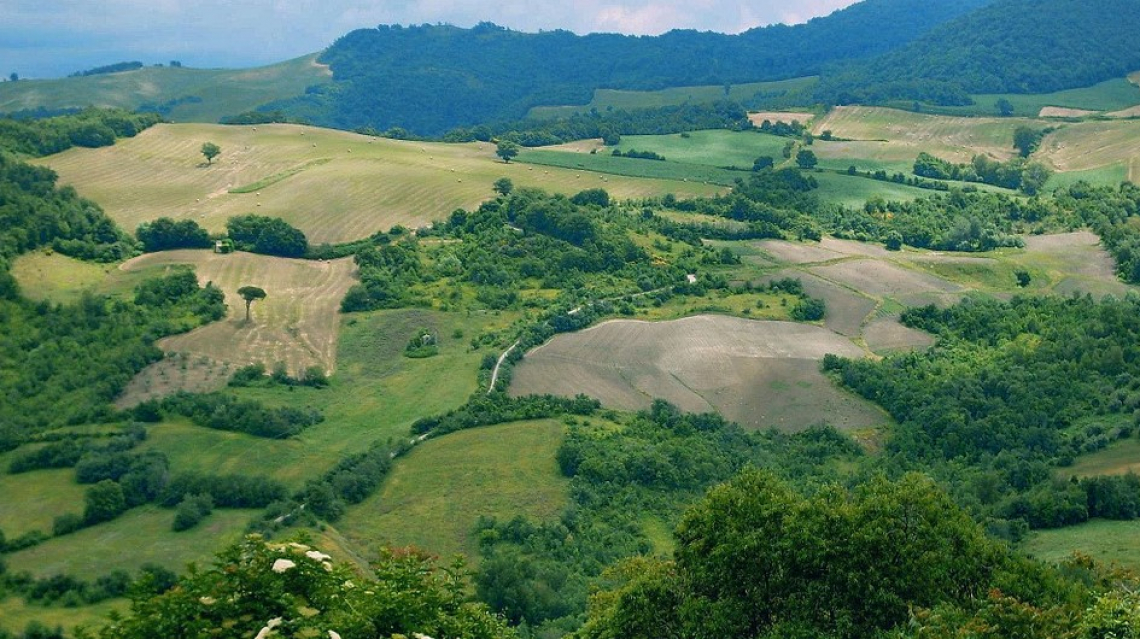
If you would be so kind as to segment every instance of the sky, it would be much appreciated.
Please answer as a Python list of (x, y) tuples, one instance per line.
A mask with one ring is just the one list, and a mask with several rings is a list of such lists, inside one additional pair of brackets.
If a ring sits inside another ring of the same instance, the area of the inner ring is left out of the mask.
[(485, 20), (520, 31), (564, 29), (581, 34), (595, 32), (655, 35), (675, 28), (732, 33), (776, 23), (797, 24), (853, 4), (855, 0), (508, 0), (493, 2), (484, 0), (0, 0), (0, 77), (15, 72), (24, 78), (57, 77), (101, 65), (136, 60), (149, 64), (178, 60), (188, 67), (246, 67), (272, 63), (319, 51), (350, 30), (386, 24), (446, 23), (468, 27)]

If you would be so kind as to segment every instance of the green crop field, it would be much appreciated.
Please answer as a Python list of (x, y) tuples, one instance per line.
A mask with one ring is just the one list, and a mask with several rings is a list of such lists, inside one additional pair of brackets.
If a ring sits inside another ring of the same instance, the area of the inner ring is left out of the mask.
[(9, 539), (33, 531), (40, 531), (50, 535), (54, 518), (69, 513), (82, 514), (86, 486), (79, 486), (74, 479), (74, 472), (70, 469), (58, 469), (40, 470), (13, 475), (7, 473), (8, 465), (4, 462), (0, 468), (0, 493), (5, 496), (0, 502), (0, 528)]
[(50, 300), (55, 303), (68, 303), (77, 300), (85, 291), (96, 292), (106, 292), (108, 275), (115, 267), (74, 259), (48, 250), (23, 254), (13, 262), (11, 272), (19, 284), (22, 294), (30, 299), (38, 301)]
[(609, 153), (615, 148), (623, 153), (632, 150), (654, 152), (673, 162), (720, 167), (735, 166), (749, 171), (757, 157), (768, 156), (777, 161), (781, 160), (782, 149), (789, 139), (757, 132), (735, 132), (724, 130), (707, 130), (683, 134), (648, 136), (623, 136), (619, 145), (613, 148), (607, 147), (598, 151), (599, 154)]
[(727, 91), (724, 85), (713, 85), (669, 88), (655, 91), (632, 91), (605, 89), (596, 90), (593, 98), (588, 104), (580, 106), (543, 106), (532, 108), (527, 116), (542, 119), (572, 116), (578, 113), (587, 113), (594, 109), (601, 111), (608, 109), (640, 109), (679, 105), (687, 103), (706, 103), (726, 99), (747, 104), (759, 95), (768, 95), (798, 92), (810, 88), (819, 81), (815, 76), (778, 81), (729, 85)]
[(1050, 562), (1061, 562), (1071, 557), (1074, 552), (1080, 552), (1105, 565), (1114, 565), (1134, 571), (1140, 570), (1140, 521), (1118, 521), (1094, 520), (1087, 523), (1063, 528), (1036, 532), (1023, 544), (1023, 550), (1031, 556)]
[(976, 104), (960, 107), (929, 107), (939, 112), (956, 115), (973, 115), (992, 116), (998, 113), (997, 102), (1004, 99), (1014, 106), (1014, 115), (1025, 117), (1037, 117), (1045, 109), (1052, 107), (1093, 112), (1114, 112), (1121, 111), (1140, 105), (1140, 87), (1124, 78), (1119, 78), (1099, 83), (1090, 87), (1066, 90), (1047, 94), (981, 94), (972, 96)]
[(364, 552), (373, 552), (381, 544), (396, 546), (413, 545), (444, 557), (462, 553), (472, 560), (478, 557), (478, 547), (472, 533), (479, 516), (487, 516), (508, 519), (520, 514), (540, 521), (557, 519), (568, 503), (568, 480), (561, 475), (554, 456), (562, 440), (564, 425), (552, 420), (521, 422), (463, 431), (425, 442), (399, 461), (380, 491), (351, 510), (336, 526), (342, 535)]
[[(60, 174), (60, 184), (72, 184), (87, 197), (99, 203), (115, 221), (128, 230), (161, 216), (195, 220), (211, 231), (222, 231), (228, 217), (251, 213), (280, 217), (304, 231), (313, 245), (359, 239), (398, 224), (414, 228), (444, 218), (457, 208), (473, 209), (493, 195), (492, 182), (508, 176), (518, 186), (537, 186), (567, 194), (601, 185), (579, 177), (580, 172), (504, 163), (494, 155), (494, 145), (402, 142), (339, 131), (291, 125), (235, 126), (189, 124), (155, 126), (138, 136), (101, 149), (75, 149), (41, 160)], [(666, 179), (610, 178), (605, 186), (616, 198), (637, 198), (672, 192), (681, 195), (708, 195), (718, 188)], [(218, 144), (223, 153), (207, 166), (199, 149), (206, 140)]]
[(244, 528), (256, 511), (217, 509), (198, 526), (190, 530), (176, 533), (171, 530), (175, 510), (144, 506), (127, 512), (117, 519), (84, 529), (5, 556), (9, 571), (26, 571), (37, 577), (65, 573), (85, 579), (94, 579), (112, 570), (124, 570), (135, 574), (144, 564), (151, 563), (179, 571), (191, 562), (203, 563), (210, 560), (219, 548), (240, 538)]
[(266, 103), (303, 94), (308, 87), (331, 81), (331, 70), (315, 62), (319, 54), (314, 54), (264, 67), (245, 69), (199, 69), (183, 67), (146, 67), (132, 71), (83, 77), (0, 83), (0, 113), (38, 108), (58, 109), (93, 106), (118, 107), (134, 110), (144, 106), (157, 107), (171, 102), (166, 118), (180, 122), (216, 122), (222, 117), (246, 112)]
[(128, 607), (128, 601), (120, 599), (108, 600), (97, 604), (63, 608), (57, 607), (48, 607), (26, 603), (23, 599), (17, 596), (10, 596), (6, 598), (0, 598), (0, 631), (7, 631), (17, 636), (24, 631), (29, 622), (36, 621), (53, 629), (58, 626), (63, 629), (66, 637), (73, 637), (72, 629), (79, 625), (89, 629), (97, 628), (105, 624), (108, 614), (113, 611), (124, 612)]

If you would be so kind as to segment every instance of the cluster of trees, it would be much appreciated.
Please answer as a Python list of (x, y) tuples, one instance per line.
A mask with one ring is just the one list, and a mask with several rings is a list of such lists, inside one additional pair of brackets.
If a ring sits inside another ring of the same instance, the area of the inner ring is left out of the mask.
[(813, 637), (817, 638), (1011, 636), (1032, 638), (1129, 636), (1140, 629), (1140, 619), (1128, 609), (1138, 603), (1132, 583), (1103, 583), (1096, 571), (1077, 565), (1067, 567), (1068, 574), (1025, 559), (990, 538), (927, 477), (909, 473), (894, 481), (878, 476), (849, 489), (832, 483), (806, 495), (767, 472), (749, 471), (714, 489), (685, 514), (674, 535), (673, 560), (633, 559), (611, 572), (614, 585), (592, 597), (588, 622), (573, 636), (583, 639), (610, 637)]
[(67, 77), (87, 77), (97, 75), (108, 74), (135, 70), (143, 68), (143, 63), (139, 61), (126, 61), (97, 67), (86, 70), (72, 73)]
[(156, 414), (175, 414), (187, 417), (200, 426), (222, 430), (242, 432), (255, 436), (280, 439), (295, 436), (304, 429), (323, 421), (323, 415), (315, 409), (300, 409), (288, 406), (271, 408), (256, 400), (238, 399), (226, 393), (191, 393), (182, 391), (158, 400), (149, 400), (136, 409), (136, 414), (153, 419)]
[(33, 433), (63, 425), (107, 421), (117, 415), (110, 404), (138, 371), (163, 357), (153, 342), (164, 336), (189, 329), (225, 315), (221, 292), (212, 287), (199, 288), (193, 274), (176, 273), (140, 286), (134, 301), (86, 295), (74, 304), (57, 306), (46, 302), (34, 303), (19, 298), (0, 301), (0, 363), (6, 390), (0, 397), (0, 449), (13, 448)]
[(146, 252), (153, 252), (184, 248), (209, 248), (213, 246), (213, 241), (206, 230), (199, 225), (195, 220), (189, 219), (176, 221), (168, 217), (161, 217), (152, 221), (143, 223), (136, 229), (136, 236)]
[(500, 124), (482, 124), (468, 128), (457, 128), (443, 135), (443, 140), (450, 142), (488, 141), (493, 139), (507, 140), (526, 147), (542, 146), (586, 139), (601, 138), (608, 147), (618, 144), (622, 135), (663, 135), (695, 130), (715, 129), (746, 130), (752, 127), (745, 109), (737, 103), (721, 100), (705, 104), (698, 103), (642, 109), (608, 109), (603, 112), (595, 110), (570, 116), (546, 119), (528, 119)]
[(1097, 479), (1071, 483), (1053, 481), (1056, 466), (1070, 464), (1079, 454), (1097, 450), (1135, 431), (1134, 411), (1140, 408), (1140, 375), (1138, 351), (1140, 298), (1114, 299), (1016, 297), (1007, 302), (972, 298), (947, 309), (927, 307), (907, 311), (902, 318), (907, 325), (937, 334), (940, 341), (928, 352), (890, 357), (878, 362), (826, 357), (823, 365), (843, 384), (884, 407), (899, 422), (887, 447), (896, 456), (922, 465), (948, 483), (957, 500), (1016, 539), (1018, 527), (1050, 527), (1083, 521), (1093, 516), (1135, 518), (1134, 479)]
[(1104, 187), (1093, 187), (1085, 183), (1078, 183), (1069, 188), (1056, 191), (1053, 196), (1058, 208), (1067, 215), (1073, 225), (1088, 225), (1100, 236), (1102, 244), (1113, 256), (1118, 275), (1130, 283), (1140, 283), (1140, 229), (1133, 221), (1140, 213), (1140, 188), (1130, 183), (1122, 183), (1118, 188)]
[(0, 148), (16, 153), (31, 156), (44, 156), (64, 151), (74, 146), (87, 147), (100, 147), (113, 145), (117, 138), (131, 137), (162, 120), (157, 114), (134, 113), (121, 109), (88, 108), (75, 113), (41, 119), (22, 119), (0, 118)]
[(615, 157), (622, 157), (638, 159), (643, 159), (659, 161), (666, 161), (665, 157), (655, 152), (649, 151), (638, 151), (633, 149), (623, 152), (619, 149), (615, 149), (610, 153)]
[[(482, 558), (475, 582), (478, 596), (515, 623), (525, 622), (538, 637), (578, 627), (591, 587), (612, 582), (603, 577), (606, 567), (625, 557), (652, 554), (655, 549), (643, 526), (646, 521), (658, 521), (671, 528), (683, 511), (712, 485), (727, 480), (751, 463), (779, 469), (808, 483), (829, 475), (828, 466), (838, 460), (854, 461), (862, 457), (858, 446), (830, 427), (820, 426), (794, 436), (776, 432), (750, 433), (716, 415), (686, 414), (659, 400), (648, 410), (621, 419), (622, 428), (596, 428), (586, 419), (575, 418), (557, 456), (560, 469), (570, 479), (572, 503), (557, 521), (534, 522), (518, 517), (508, 520), (483, 518), (475, 528)], [(660, 625), (647, 625), (632, 636), (692, 636), (664, 634)]]
[(303, 386), (315, 388), (323, 388), (328, 386), (329, 380), (323, 368), (316, 365), (308, 367), (296, 377), (289, 375), (286, 365), (282, 361), (275, 364), (272, 371), (267, 371), (266, 366), (261, 362), (240, 367), (232, 374), (228, 383), (229, 387), (274, 386)]
[(951, 180), (983, 183), (1024, 192), (1029, 195), (1039, 194), (1053, 172), (1039, 162), (1026, 161), (1024, 156), (1015, 158), (1005, 162), (994, 160), (983, 155), (976, 155), (970, 164), (955, 164), (923, 152), (919, 154), (914, 164), (914, 172), (917, 176), (941, 180)]
[(249, 214), (230, 218), (226, 224), (227, 233), (237, 249), (251, 252), (284, 257), (303, 257), (308, 250), (308, 241), (303, 233), (283, 220), (278, 218)]

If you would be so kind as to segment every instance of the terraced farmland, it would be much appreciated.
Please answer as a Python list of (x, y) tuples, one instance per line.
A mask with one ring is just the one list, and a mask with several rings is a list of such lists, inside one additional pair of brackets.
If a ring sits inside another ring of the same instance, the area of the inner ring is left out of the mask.
[[(117, 223), (129, 230), (161, 216), (195, 220), (212, 232), (222, 231), (228, 217), (250, 213), (280, 217), (304, 231), (312, 244), (343, 242), (365, 237), (398, 224), (414, 228), (444, 218), (457, 208), (472, 209), (493, 195), (492, 182), (507, 176), (518, 186), (534, 186), (568, 194), (603, 185), (585, 178), (580, 171), (502, 163), (491, 144), (440, 144), (395, 141), (339, 131), (291, 125), (235, 126), (188, 124), (155, 126), (136, 137), (102, 149), (75, 149), (41, 160), (60, 174), (60, 183), (73, 185), (84, 195), (100, 204)], [(638, 198), (672, 192), (679, 196), (706, 195), (719, 191), (719, 187), (668, 180), (616, 177), (608, 179), (603, 186), (616, 198)], [(206, 164), (199, 148), (206, 140), (216, 143), (223, 151), (213, 164)]]

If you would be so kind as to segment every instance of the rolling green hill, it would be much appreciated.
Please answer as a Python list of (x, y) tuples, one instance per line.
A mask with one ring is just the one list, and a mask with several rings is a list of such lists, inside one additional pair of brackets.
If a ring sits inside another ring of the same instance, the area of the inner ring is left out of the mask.
[(181, 122), (216, 122), (223, 117), (248, 111), (268, 102), (302, 94), (308, 87), (330, 82), (331, 72), (316, 61), (317, 53), (303, 57), (264, 67), (249, 69), (200, 69), (181, 67), (145, 67), (137, 70), (80, 77), (0, 83), (0, 113), (39, 109), (56, 110), (94, 106), (155, 110), (171, 120)]

